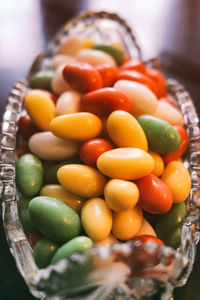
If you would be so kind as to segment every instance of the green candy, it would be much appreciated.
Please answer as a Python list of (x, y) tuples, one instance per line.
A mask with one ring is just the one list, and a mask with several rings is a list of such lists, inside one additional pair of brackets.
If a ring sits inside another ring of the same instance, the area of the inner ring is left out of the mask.
[(125, 55), (124, 57), (124, 52), (120, 49), (116, 47), (111, 45), (101, 44), (97, 44), (92, 47), (92, 48), (98, 50), (100, 50), (107, 53), (112, 56), (115, 61), (116, 61), (117, 65), (121, 65), (123, 63), (124, 59)]
[(37, 229), (44, 235), (51, 240), (60, 243), (64, 243), (73, 238), (79, 235), (81, 229), (81, 225), (80, 218), (76, 211), (74, 209), (64, 202), (55, 198), (46, 196), (40, 196), (31, 200), (29, 204), (29, 211), (32, 219)]
[(144, 131), (147, 138), (149, 147), (150, 149), (160, 153), (165, 154), (176, 152), (179, 148), (181, 143), (181, 140), (180, 136), (175, 128), (170, 124), (166, 121), (156, 117), (148, 115), (142, 115), (137, 118), (137, 120), (141, 126)]
[(80, 160), (76, 159), (72, 159), (74, 160), (70, 160), (58, 163), (46, 169), (44, 173), (44, 184), (59, 184), (59, 182), (57, 178), (57, 172), (59, 168), (67, 164), (80, 164)]
[(34, 257), (36, 264), (39, 268), (44, 268), (48, 266), (53, 256), (59, 247), (56, 243), (44, 237), (35, 245), (34, 250)]
[(54, 75), (54, 71), (52, 70), (41, 70), (36, 73), (30, 78), (29, 83), (30, 87), (34, 89), (42, 89), (51, 91), (51, 85), (52, 79)]
[(38, 231), (34, 225), (33, 221), (32, 220), (28, 209), (28, 205), (30, 201), (30, 200), (22, 198), (20, 198), (18, 205), (19, 218), (22, 224), (24, 231), (26, 234), (30, 234), (38, 232)]
[(176, 204), (173, 204), (172, 208), (166, 213), (162, 215), (161, 215), (156, 224), (156, 226), (155, 230), (158, 237), (159, 238), (168, 246), (175, 248), (175, 249), (180, 245), (181, 241), (181, 228), (183, 220), (187, 217), (187, 212), (186, 207), (184, 202)]
[(29, 198), (29, 197), (33, 197), (38, 194), (39, 191), (42, 185), (43, 179), (43, 173), (42, 164), (40, 160), (35, 156), (31, 154), (26, 154), (21, 157), (20, 157), (16, 163), (16, 184), (19, 191), (22, 195)]
[(85, 252), (91, 248), (92, 248), (93, 244), (92, 240), (89, 237), (85, 236), (80, 236), (73, 238), (73, 239), (66, 243), (57, 250), (52, 259), (51, 262), (53, 264), (62, 259), (66, 259), (73, 255), (74, 253), (79, 252)]

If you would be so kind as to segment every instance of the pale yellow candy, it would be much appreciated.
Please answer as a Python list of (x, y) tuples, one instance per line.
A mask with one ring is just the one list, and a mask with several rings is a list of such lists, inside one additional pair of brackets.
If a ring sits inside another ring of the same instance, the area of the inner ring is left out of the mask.
[(76, 57), (77, 61), (79, 61), (87, 63), (95, 67), (101, 64), (105, 64), (105, 63), (109, 64), (114, 67), (116, 67), (116, 64), (114, 59), (108, 54), (102, 51), (93, 49), (84, 49), (80, 51), (79, 52)]
[(173, 202), (175, 203), (179, 203), (185, 201), (189, 195), (191, 188), (191, 180), (189, 172), (182, 162), (178, 161), (171, 161), (173, 162), (168, 163), (161, 177), (164, 183), (168, 186), (171, 191), (173, 195)]
[(58, 53), (63, 54), (69, 55), (71, 56), (75, 56), (79, 50), (80, 51), (83, 47), (83, 40), (80, 38), (76, 36), (71, 36), (66, 38), (62, 41), (60, 46), (58, 50)]
[(29, 140), (28, 146), (32, 153), (39, 157), (41, 159), (47, 160), (50, 161), (60, 161), (71, 158), (77, 155), (79, 150), (79, 144), (76, 142), (62, 139), (57, 137), (50, 132), (46, 131), (48, 132), (40, 132), (33, 135), (31, 137)]
[(24, 101), (25, 107), (30, 117), (36, 126), (42, 130), (47, 131), (49, 130), (49, 127), (51, 122), (56, 115), (56, 108), (54, 103), (52, 99), (47, 95), (41, 91), (39, 90), (31, 90), (26, 96)]
[(44, 186), (43, 186), (41, 190), (40, 191), (40, 195), (43, 196), (47, 196), (59, 199), (66, 203), (76, 210), (78, 212), (80, 212), (81, 206), (85, 199), (85, 198), (82, 197), (74, 194), (70, 192), (58, 184), (49, 184)]
[(144, 218), (143, 219), (142, 225), (140, 229), (137, 233), (136, 236), (143, 235), (149, 235), (157, 237), (155, 230), (153, 228), (149, 222)]
[(75, 61), (75, 58), (71, 56), (68, 55), (58, 54), (54, 56), (53, 55), (52, 62), (52, 67), (53, 69), (57, 69), (59, 66), (63, 64), (67, 64)]
[(109, 135), (115, 144), (119, 147), (132, 147), (139, 148), (145, 151), (149, 150), (148, 149), (148, 145), (146, 137), (144, 132), (142, 128), (135, 118), (129, 113), (124, 111), (118, 110), (113, 112), (109, 115), (107, 122), (107, 128)]
[(111, 179), (113, 180), (108, 181), (105, 187), (104, 192), (105, 200), (108, 206), (114, 211), (119, 212), (133, 208), (135, 206), (139, 199), (139, 190), (136, 184), (132, 182), (123, 180), (115, 179)]
[(115, 237), (121, 240), (128, 240), (134, 237), (140, 229), (142, 225), (143, 215), (142, 210), (138, 205), (133, 208), (132, 209), (121, 212), (114, 212), (113, 217), (113, 223), (112, 232)]
[(122, 92), (131, 100), (133, 105), (131, 113), (136, 117), (137, 117), (144, 114), (153, 115), (157, 109), (158, 101), (156, 97), (151, 90), (144, 85), (140, 83), (132, 81), (124, 80), (118, 80), (114, 85), (114, 87)]
[(59, 116), (53, 119), (50, 126), (50, 130), (51, 130), (53, 134), (61, 138), (74, 140), (79, 141), (83, 141), (98, 136), (102, 129), (102, 123), (100, 119), (95, 115), (91, 113), (85, 112), (82, 112), (78, 113), (68, 114), (60, 116)]
[(59, 170), (58, 169), (57, 176), (58, 180), (62, 186), (73, 193), (87, 198), (101, 196), (103, 193), (106, 182), (106, 179), (99, 171), (92, 167), (86, 165), (76, 164), (70, 164), (62, 166)]
[(149, 150), (148, 152), (152, 157), (154, 159), (155, 165), (153, 171), (151, 173), (159, 177), (161, 176), (164, 170), (164, 163), (162, 158), (159, 153)]
[(81, 95), (75, 91), (67, 91), (63, 93), (62, 93), (58, 99), (56, 105), (57, 115), (61, 115), (73, 113), (80, 111), (80, 107), (79, 107)]
[(66, 91), (72, 90), (68, 83), (64, 80), (63, 73), (63, 69), (65, 66), (65, 64), (61, 64), (56, 70), (54, 76), (52, 80), (51, 87), (53, 92), (60, 95)]
[(110, 209), (104, 200), (100, 198), (91, 198), (84, 203), (81, 209), (81, 219), (82, 225), (84, 230), (87, 234), (94, 242), (99, 241), (101, 241), (105, 239), (109, 236), (112, 226), (112, 213)]
[(146, 152), (140, 149), (136, 148), (118, 148), (102, 153), (97, 160), (97, 166), (100, 171), (105, 175), (112, 178), (128, 180), (134, 180), (145, 176), (151, 173), (154, 167), (154, 161), (152, 157)]
[(184, 119), (182, 113), (177, 109), (171, 105), (169, 104), (165, 101), (160, 100), (158, 103), (157, 110), (155, 111), (154, 116), (165, 120), (171, 124), (174, 125), (178, 125), (183, 126), (184, 124)]

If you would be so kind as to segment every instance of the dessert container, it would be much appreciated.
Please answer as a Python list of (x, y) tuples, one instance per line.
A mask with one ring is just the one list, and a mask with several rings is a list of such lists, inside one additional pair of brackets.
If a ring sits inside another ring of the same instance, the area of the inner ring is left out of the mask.
[[(189, 147), (183, 159), (191, 175), (192, 187), (187, 202), (188, 215), (182, 224), (181, 245), (177, 250), (167, 247), (161, 247), (152, 243), (142, 244), (138, 241), (130, 241), (123, 243), (119, 243), (106, 247), (95, 247), (84, 254), (74, 254), (70, 259), (61, 261), (44, 269), (38, 269), (34, 261), (33, 252), (19, 219), (17, 206), (19, 195), (15, 183), (15, 172), (16, 152), (19, 142), (17, 134), (17, 124), (23, 108), (23, 100), (28, 88), (28, 80), (32, 74), (41, 69), (48, 69), (51, 65), (51, 59), (56, 52), (60, 44), (65, 37), (73, 35), (79, 36), (85, 39), (92, 39), (98, 42), (113, 42), (123, 44), (127, 54), (134, 58), (142, 60), (142, 54), (131, 29), (124, 20), (117, 15), (105, 12), (88, 12), (79, 15), (67, 22), (50, 43), (46, 52), (37, 56), (25, 80), (19, 81), (10, 92), (3, 116), (1, 130), (0, 150), (1, 154), (0, 177), (0, 187), (2, 207), (2, 217), (6, 235), (11, 252), (14, 257), (17, 267), (34, 297), (54, 300), (75, 299), (100, 299), (146, 299), (154, 294), (159, 290), (161, 294), (161, 299), (173, 299), (173, 288), (185, 284), (192, 269), (195, 258), (196, 246), (199, 240), (200, 220), (199, 216), (200, 194), (199, 178), (200, 174), (200, 138), (199, 119), (193, 103), (188, 93), (180, 83), (174, 78), (167, 78), (168, 92), (175, 105), (180, 109), (184, 117), (185, 125), (190, 137)], [(145, 63), (157, 68), (158, 60), (153, 59)], [(90, 268), (90, 261), (94, 260), (94, 266)]]

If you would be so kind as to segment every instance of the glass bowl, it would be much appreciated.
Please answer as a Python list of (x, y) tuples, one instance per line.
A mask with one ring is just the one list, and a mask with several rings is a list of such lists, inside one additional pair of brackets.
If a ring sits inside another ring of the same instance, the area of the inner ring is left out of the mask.
[[(28, 78), (38, 70), (49, 68), (51, 64), (51, 58), (56, 52), (61, 42), (66, 36), (75, 35), (93, 39), (98, 42), (105, 41), (119, 42), (124, 45), (126, 53), (134, 58), (142, 59), (141, 51), (135, 39), (131, 29), (118, 15), (105, 12), (86, 12), (75, 17), (64, 26), (50, 43), (45, 54), (40, 54), (35, 60), (26, 79), (18, 82), (10, 92), (3, 117), (1, 131), (1, 156), (0, 187), (2, 203), (2, 216), (6, 235), (11, 252), (15, 259), (17, 267), (25, 281), (30, 291), (35, 297), (58, 300), (65, 299), (119, 299), (144, 299), (161, 290), (161, 299), (172, 299), (173, 288), (185, 284), (193, 266), (197, 244), (199, 240), (199, 221), (200, 189), (199, 185), (200, 167), (200, 137), (199, 120), (193, 103), (187, 91), (175, 79), (167, 78), (168, 92), (175, 103), (184, 115), (185, 125), (190, 137), (189, 149), (184, 157), (184, 162), (191, 174), (192, 186), (187, 202), (188, 215), (182, 226), (181, 244), (177, 251), (169, 247), (162, 247), (149, 243), (143, 244), (138, 241), (133, 242), (119, 243), (106, 247), (95, 247), (84, 254), (75, 254), (70, 259), (61, 261), (44, 269), (38, 269), (34, 261), (33, 252), (19, 219), (17, 206), (19, 195), (15, 185), (15, 175), (16, 147), (18, 143), (17, 130), (17, 124), (23, 108), (23, 99), (28, 87)], [(157, 66), (158, 60), (154, 59), (146, 63), (154, 67)], [(94, 264), (92, 268), (90, 266), (91, 260)]]

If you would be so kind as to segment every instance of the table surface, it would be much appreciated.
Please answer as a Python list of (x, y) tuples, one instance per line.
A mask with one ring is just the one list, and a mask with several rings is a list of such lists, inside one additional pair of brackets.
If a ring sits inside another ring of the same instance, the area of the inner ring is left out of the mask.
[[(190, 93), (194, 101), (198, 113), (200, 113), (199, 94), (198, 89), (200, 81), (200, 62), (199, 58), (200, 48), (200, 4), (200, 0), (170, 0), (166, 1), (154, 0), (142, 0), (138, 1), (118, 0), (102, 0), (68, 1), (60, 0), (56, 1), (50, 0), (37, 0), (33, 1), (21, 0), (16, 1), (12, 0), (6, 1), (0, 0), (0, 91), (0, 111), (1, 115), (10, 89), (18, 79), (25, 77), (35, 56), (39, 53), (45, 50), (46, 44), (61, 25), (71, 16), (83, 9), (105, 10), (117, 12), (128, 21), (133, 28), (137, 39), (143, 51), (144, 60), (153, 57), (159, 57), (168, 73), (178, 78), (186, 87)], [(28, 291), (23, 281), (16, 268), (15, 263), (9, 251), (3, 230), (2, 223), (0, 223), (0, 300), (14, 300), (19, 299), (28, 300), (35, 299)], [(198, 246), (196, 260), (193, 271), (187, 283), (184, 287), (175, 289), (174, 296), (174, 300), (196, 300), (200, 299), (200, 286), (198, 278), (200, 278), (200, 248)]]

